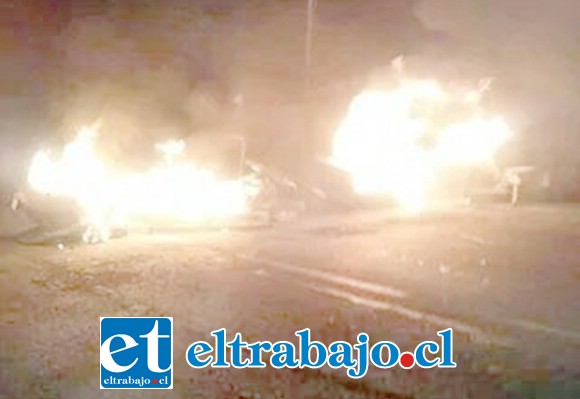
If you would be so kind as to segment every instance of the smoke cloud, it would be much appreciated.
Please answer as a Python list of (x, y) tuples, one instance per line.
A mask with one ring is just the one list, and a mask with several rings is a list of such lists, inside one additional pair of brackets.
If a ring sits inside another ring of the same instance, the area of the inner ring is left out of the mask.
[(580, 3), (567, 0), (544, 1), (540, 0), (493, 0), (489, 1), (423, 0), (416, 5), (416, 13), (426, 27), (437, 34), (435, 40), (425, 47), (423, 55), (424, 64), (453, 76), (480, 77), (494, 77), (492, 93), (496, 104), (506, 111), (524, 137), (522, 145), (527, 150), (526, 161), (555, 162), (573, 162), (577, 160), (577, 151), (573, 144), (580, 139), (580, 76), (578, 70), (577, 44), (580, 40)]

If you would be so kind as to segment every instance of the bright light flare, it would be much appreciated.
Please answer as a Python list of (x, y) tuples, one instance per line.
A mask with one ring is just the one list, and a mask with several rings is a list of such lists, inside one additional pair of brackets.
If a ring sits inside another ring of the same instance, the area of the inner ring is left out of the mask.
[(211, 172), (177, 157), (183, 153), (185, 148), (183, 141), (169, 141), (155, 146), (162, 153), (165, 161), (149, 170), (138, 173), (116, 174), (106, 169), (95, 149), (96, 128), (83, 128), (72, 142), (66, 146), (60, 156), (55, 157), (46, 151), (40, 151), (35, 155), (29, 168), (28, 181), (31, 187), (38, 192), (45, 194), (72, 198), (80, 205), (84, 213), (85, 223), (89, 224), (92, 234), (97, 234), (101, 240), (108, 239), (111, 228), (139, 219), (166, 220), (186, 222), (203, 222), (243, 215), (247, 210), (247, 201), (251, 195), (242, 180), (220, 180)]
[[(365, 91), (353, 99), (346, 117), (335, 134), (330, 162), (350, 174), (355, 192), (364, 195), (378, 195), (389, 196), (404, 208), (415, 211), (421, 210), (427, 206), (430, 189), (437, 184), (439, 171), (449, 166), (466, 167), (492, 161), (496, 152), (512, 135), (506, 123), (499, 117), (484, 117), (477, 113), (465, 116), (463, 120), (443, 125), (432, 118), (432, 111), (446, 107), (447, 102), (460, 101), (472, 105), (477, 102), (481, 91), (471, 91), (459, 94), (445, 91), (437, 82), (427, 80), (413, 81), (404, 79), (395, 89), (388, 91)], [(426, 145), (430, 138), (434, 144)]]
[(91, 196), (96, 188), (102, 184), (105, 178), (105, 171), (94, 150), (93, 141), (96, 132), (93, 127), (83, 127), (79, 132), (75, 140), (64, 147), (62, 154), (59, 159), (53, 159), (49, 151), (40, 151), (34, 156), (29, 171), (28, 180), (33, 189), (51, 195), (73, 196), (86, 195)]
[(441, 163), (447, 163), (457, 165), (470, 165), (487, 162), (503, 145), (511, 136), (511, 132), (508, 126), (504, 120), (498, 117), (487, 119), (478, 118), (453, 124), (444, 128), (441, 132), (436, 150)]
[(185, 142), (182, 140), (170, 140), (165, 142), (159, 143), (155, 145), (155, 149), (162, 153), (166, 162), (170, 162), (174, 160), (177, 156), (183, 154), (185, 147)]
[(132, 218), (145, 218), (179, 220), (187, 222), (193, 222), (231, 217), (242, 214), (246, 211), (246, 193), (243, 183), (238, 180), (225, 181), (217, 179), (212, 172), (197, 167), (189, 163), (160, 166), (142, 175), (132, 175), (119, 179), (115, 191), (117, 195), (116, 203)]

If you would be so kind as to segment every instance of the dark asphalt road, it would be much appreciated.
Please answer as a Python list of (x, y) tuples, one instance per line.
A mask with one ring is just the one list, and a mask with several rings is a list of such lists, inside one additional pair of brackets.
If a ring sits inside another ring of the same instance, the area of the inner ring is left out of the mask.
[[(354, 398), (578, 398), (580, 391), (580, 208), (574, 206), (509, 208), (499, 207), (435, 212), (418, 216), (379, 212), (357, 213), (300, 219), (265, 230), (131, 236), (102, 245), (69, 247), (26, 247), (5, 243), (0, 249), (0, 336), (0, 397), (118, 398), (141, 397)], [(316, 339), (327, 342), (343, 339), (354, 343), (358, 332), (366, 332), (375, 340), (391, 340), (407, 351), (424, 339), (434, 339), (438, 330), (454, 327), (457, 370), (373, 369), (362, 381), (348, 380), (342, 370), (191, 370), (182, 355), (192, 341), (209, 338), (210, 331), (223, 327), (241, 332), (248, 341), (292, 339), (296, 330), (310, 326)], [(102, 391), (98, 390), (98, 320), (100, 316), (146, 316), (170, 315), (175, 319), (175, 390), (161, 393)]]

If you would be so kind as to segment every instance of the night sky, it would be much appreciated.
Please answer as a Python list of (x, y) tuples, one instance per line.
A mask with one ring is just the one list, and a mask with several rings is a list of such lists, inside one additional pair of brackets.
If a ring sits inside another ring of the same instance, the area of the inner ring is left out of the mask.
[[(580, 3), (576, 1), (510, 0), (469, 1), (449, 0), (374, 0), (358, 1), (318, 0), (312, 58), (310, 96), (306, 96), (304, 56), (307, 1), (209, 0), (120, 1), (63, 1), (2, 1), (0, 41), (2, 52), (0, 96), (2, 117), (0, 128), (0, 178), (6, 180), (12, 171), (28, 162), (29, 154), (43, 143), (68, 137), (76, 126), (102, 118), (104, 133), (111, 137), (110, 152), (127, 155), (137, 144), (171, 136), (184, 137), (199, 131), (241, 131), (254, 139), (258, 153), (267, 154), (306, 143), (312, 153), (321, 152), (352, 96), (364, 88), (370, 76), (388, 67), (394, 56), (405, 55), (408, 68), (422, 78), (476, 82), (482, 78), (494, 78), (489, 103), (511, 123), (518, 136), (513, 163), (574, 164), (578, 162), (576, 145), (580, 138)], [(315, 124), (307, 129), (303, 120), (305, 102), (312, 106)]]

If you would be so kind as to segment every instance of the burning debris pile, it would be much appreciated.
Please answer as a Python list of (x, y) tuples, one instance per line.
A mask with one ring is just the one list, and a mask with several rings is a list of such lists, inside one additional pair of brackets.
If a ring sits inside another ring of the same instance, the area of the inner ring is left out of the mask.
[(87, 226), (83, 239), (87, 242), (107, 241), (115, 228), (140, 220), (175, 220), (198, 223), (231, 218), (242, 215), (248, 211), (248, 200), (257, 194), (258, 187), (246, 185), (244, 179), (227, 180), (218, 178), (212, 171), (200, 167), (182, 157), (185, 147), (183, 141), (169, 141), (155, 146), (164, 158), (149, 170), (133, 173), (117, 173), (107, 168), (96, 151), (94, 143), (98, 133), (96, 126), (82, 128), (75, 139), (65, 147), (59, 156), (54, 156), (46, 150), (36, 153), (29, 170), (28, 183), (37, 193), (74, 199), (82, 211), (82, 225)]
[[(273, 167), (244, 159), (236, 163), (238, 170), (236, 177), (221, 177), (211, 168), (192, 162), (189, 157), (205, 165), (202, 155), (187, 157), (185, 141), (168, 141), (154, 145), (159, 157), (147, 170), (127, 171), (109, 165), (97, 150), (98, 124), (83, 127), (74, 139), (58, 153), (39, 151), (34, 157), (28, 171), (28, 185), (39, 196), (71, 199), (79, 209), (83, 240), (88, 243), (106, 241), (117, 231), (135, 223), (168, 223), (204, 225), (227, 221), (256, 212), (267, 212), (269, 221), (278, 218), (272, 214), (295, 214), (306, 209), (345, 209), (359, 202), (348, 197), (353, 191), (365, 197), (388, 197), (402, 207), (411, 210), (420, 210), (430, 205), (435, 193), (445, 186), (445, 176), (452, 170), (466, 170), (483, 166), (493, 166), (496, 153), (511, 137), (510, 128), (501, 117), (487, 112), (480, 101), (490, 82), (484, 82), (476, 89), (443, 85), (431, 80), (413, 80), (399, 76), (395, 85), (387, 90), (371, 90), (363, 92), (353, 100), (347, 114), (334, 137), (330, 162), (341, 178), (323, 172), (319, 166), (308, 167), (307, 178), (290, 178), (287, 173), (278, 173)], [(342, 180), (343, 174), (349, 175), (352, 185), (347, 194), (343, 189)], [(330, 180), (338, 184), (326, 184)], [(245, 141), (242, 151), (245, 155)]]
[(510, 128), (501, 117), (487, 114), (479, 103), (488, 83), (475, 90), (447, 89), (437, 82), (429, 80), (410, 80), (401, 78), (395, 87), (389, 90), (364, 91), (352, 101), (347, 115), (335, 135), (330, 163), (350, 174), (355, 192), (364, 195), (377, 195), (389, 197), (406, 209), (419, 210), (427, 206), (430, 194), (440, 183), (443, 174), (450, 169), (466, 168), (493, 163), (496, 152), (511, 136)]

